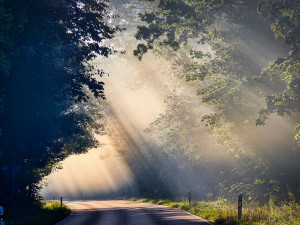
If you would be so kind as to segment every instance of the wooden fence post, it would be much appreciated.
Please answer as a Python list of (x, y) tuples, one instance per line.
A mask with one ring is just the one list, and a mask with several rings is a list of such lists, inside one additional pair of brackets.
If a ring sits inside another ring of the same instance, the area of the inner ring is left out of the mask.
[(189, 189), (188, 193), (188, 197), (189, 205), (191, 204), (191, 191)]
[(238, 219), (239, 221), (242, 217), (242, 197), (243, 197), (241, 193), (238, 197)]

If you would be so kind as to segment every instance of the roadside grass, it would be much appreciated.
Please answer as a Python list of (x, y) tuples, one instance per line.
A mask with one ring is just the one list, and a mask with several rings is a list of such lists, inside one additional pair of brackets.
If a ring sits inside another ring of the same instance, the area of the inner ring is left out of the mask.
[[(42, 203), (42, 206), (29, 208), (22, 210), (22, 212), (17, 212), (16, 221), (17, 224), (28, 225), (53, 225), (57, 223), (70, 215), (71, 211), (69, 207), (63, 204), (62, 208), (59, 202), (55, 201), (48, 201), (50, 202)], [(13, 225), (13, 221), (11, 219), (6, 221), (5, 225)]]
[(243, 216), (240, 222), (237, 218), (237, 205), (230, 204), (228, 201), (224, 200), (215, 201), (211, 202), (197, 201), (193, 201), (190, 205), (187, 201), (180, 202), (176, 202), (169, 200), (138, 199), (129, 199), (131, 200), (140, 202), (144, 202), (168, 206), (184, 210), (208, 220), (216, 224), (225, 225), (238, 225), (242, 224), (247, 225), (292, 225), (300, 225), (300, 205), (293, 201), (287, 202), (283, 202), (281, 205), (277, 206), (271, 201), (267, 204), (263, 206), (253, 206), (243, 207)]

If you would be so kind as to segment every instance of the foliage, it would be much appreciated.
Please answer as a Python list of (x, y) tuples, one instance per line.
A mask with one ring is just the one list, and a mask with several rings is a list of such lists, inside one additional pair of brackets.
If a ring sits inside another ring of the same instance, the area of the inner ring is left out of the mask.
[(189, 205), (188, 201), (177, 202), (173, 202), (169, 200), (162, 200), (140, 199), (133, 199), (140, 202), (146, 202), (155, 204), (164, 205), (177, 208), (187, 211), (217, 224), (231, 225), (236, 224), (247, 224), (251, 225), (260, 224), (296, 224), (300, 223), (299, 219), (300, 213), (300, 206), (292, 200), (289, 202), (285, 202), (278, 206), (274, 205), (272, 201), (267, 205), (262, 206), (254, 205), (250, 205), (243, 208), (243, 215), (242, 220), (238, 221), (237, 218), (237, 206), (231, 204), (225, 200), (220, 200), (213, 202), (203, 202), (205, 201), (197, 202), (193, 202)]
[[(99, 98), (104, 99), (104, 83), (97, 80), (96, 76), (102, 76), (104, 71), (91, 65), (89, 61), (99, 55), (107, 56), (115, 51), (111, 48), (104, 45), (102, 40), (111, 39), (116, 31), (122, 29), (109, 27), (103, 20), (107, 15), (106, 9), (108, 1), (90, 0), (76, 0), (56, 1), (44, 0), (40, 1), (28, 0), (0, 0), (0, 7), (0, 50), (0, 125), (1, 129), (0, 144), (0, 166), (20, 165), (21, 169), (16, 181), (16, 197), (21, 198), (38, 199), (39, 182), (55, 168), (57, 163), (72, 154), (84, 153), (99, 144), (93, 134), (101, 133), (103, 129), (100, 122), (101, 116), (101, 110), (92, 98)], [(0, 194), (9, 198), (12, 194), (9, 188), (9, 180), (0, 172)]]
[[(31, 209), (26, 208), (26, 212), (21, 215), (17, 216), (16, 221), (17, 222), (23, 221), (22, 222), (22, 224), (27, 225), (31, 224), (48, 225), (52, 225), (57, 223), (70, 215), (71, 211), (69, 207), (64, 204), (63, 204), (61, 208), (60, 202), (53, 201), (44, 203), (40, 206), (35, 206)], [(7, 225), (13, 224), (13, 222), (8, 220), (9, 221), (5, 221)]]
[[(214, 161), (206, 156), (211, 152), (217, 153), (206, 145), (207, 136), (204, 131), (214, 136), (217, 143), (227, 147), (232, 167), (225, 168), (221, 166), (215, 169), (218, 178), (213, 178), (218, 181), (217, 190), (218, 194), (235, 196), (241, 191), (253, 199), (253, 195), (261, 201), (267, 201), (266, 196), (270, 193), (284, 198), (291, 188), (294, 193), (298, 194), (299, 183), (295, 182), (295, 177), (300, 169), (296, 162), (299, 157), (299, 152), (293, 150), (296, 143), (290, 138), (286, 140), (282, 137), (287, 144), (279, 150), (272, 142), (281, 143), (268, 137), (272, 135), (272, 128), (260, 129), (254, 126), (263, 124), (271, 114), (276, 113), (281, 116), (288, 114), (292, 116), (289, 120), (296, 124), (299, 120), (299, 89), (298, 80), (299, 74), (298, 29), (299, 1), (204, 1), (188, 0), (190, 1), (156, 0), (153, 10), (140, 15), (141, 20), (147, 24), (139, 27), (135, 37), (142, 42), (134, 52), (139, 59), (150, 50), (154, 53), (171, 61), (175, 70), (175, 77), (181, 81), (187, 81), (189, 87), (196, 89), (201, 102), (195, 100), (196, 96), (185, 96), (185, 88), (170, 104), (168, 101), (168, 110), (163, 114), (149, 127), (148, 132), (158, 136), (161, 141), (160, 148), (164, 152), (175, 149), (171, 154), (175, 155), (179, 153), (199, 163), (210, 170)], [(291, 161), (288, 166), (279, 166), (276, 161), (281, 159), (287, 159)], [(271, 119), (269, 123), (275, 127), (281, 122)], [(198, 144), (194, 137), (198, 135), (202, 139)], [(287, 51), (291, 50), (287, 58), (281, 58)], [(200, 161), (196, 153), (198, 149), (201, 153)], [(297, 141), (298, 129), (296, 125), (295, 129)], [(269, 61), (279, 57), (268, 66)], [(264, 97), (267, 101), (264, 109)]]
[[(279, 115), (290, 114), (293, 112), (300, 112), (300, 87), (299, 89), (300, 81), (300, 29), (299, 25), (300, 7), (299, 1), (261, 1), (258, 7), (258, 12), (267, 14), (267, 16), (273, 20), (272, 29), (277, 39), (278, 38), (283, 38), (285, 43), (290, 47), (290, 51), (288, 57), (280, 58), (270, 64), (262, 74), (262, 79), (266, 79), (268, 77), (272, 77), (274, 80), (274, 76), (284, 81), (285, 85), (284, 89), (266, 98), (266, 108), (261, 110), (256, 124), (262, 125), (271, 113), (275, 112)], [(295, 138), (297, 141), (297, 133)], [(297, 129), (297, 124), (294, 128)]]

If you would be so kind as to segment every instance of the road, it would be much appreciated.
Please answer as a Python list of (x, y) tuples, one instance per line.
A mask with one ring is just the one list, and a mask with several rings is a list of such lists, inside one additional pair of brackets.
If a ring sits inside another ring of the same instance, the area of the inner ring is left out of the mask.
[(67, 218), (56, 225), (207, 225), (213, 224), (201, 218), (184, 211), (170, 207), (145, 203), (141, 203), (129, 201), (117, 200), (112, 200), (108, 201), (68, 201), (64, 203), (70, 207), (72, 211), (71, 215)]

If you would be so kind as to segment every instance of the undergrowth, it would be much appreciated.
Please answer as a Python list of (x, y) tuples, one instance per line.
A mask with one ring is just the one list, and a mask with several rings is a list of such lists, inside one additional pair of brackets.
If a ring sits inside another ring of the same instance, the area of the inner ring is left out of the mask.
[(190, 204), (186, 201), (180, 202), (176, 202), (169, 200), (138, 199), (130, 199), (139, 202), (144, 202), (168, 206), (184, 210), (208, 220), (216, 224), (229, 225), (238, 225), (242, 224), (249, 225), (291, 225), (300, 225), (300, 205), (293, 201), (287, 202), (283, 202), (279, 205), (275, 205), (271, 199), (268, 205), (260, 206), (254, 205), (243, 207), (243, 215), (241, 220), (237, 220), (237, 205), (231, 204), (227, 200), (222, 200), (210, 202), (198, 201), (194, 201)]
[[(42, 203), (42, 205), (32, 207), (28, 208), (23, 208), (22, 212), (21, 213), (18, 209), (16, 216), (16, 222), (17, 224), (28, 225), (53, 225), (57, 223), (67, 217), (71, 212), (70, 208), (63, 204), (61, 208), (61, 206), (59, 202), (55, 201), (49, 201), (51, 202)], [(8, 220), (7, 219), (5, 225), (12, 225), (13, 223), (12, 219)]]

